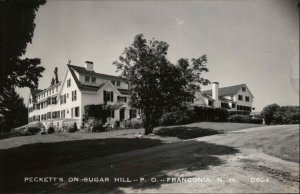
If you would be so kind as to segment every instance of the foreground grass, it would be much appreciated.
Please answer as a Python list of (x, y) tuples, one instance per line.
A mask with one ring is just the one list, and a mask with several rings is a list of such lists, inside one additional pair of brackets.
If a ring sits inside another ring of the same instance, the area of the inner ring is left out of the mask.
[(49, 143), (41, 143), (24, 145), (19, 147), (4, 150), (0, 150), (0, 156), (1, 176), (5, 178), (7, 182), (13, 182), (15, 177), (20, 177), (29, 173), (45, 169), (56, 168), (59, 166), (66, 166), (72, 163), (88, 159), (125, 152), (133, 150), (146, 148), (161, 145), (162, 141), (154, 139), (122, 138), (107, 138), (109, 139), (87, 140), (72, 141)]

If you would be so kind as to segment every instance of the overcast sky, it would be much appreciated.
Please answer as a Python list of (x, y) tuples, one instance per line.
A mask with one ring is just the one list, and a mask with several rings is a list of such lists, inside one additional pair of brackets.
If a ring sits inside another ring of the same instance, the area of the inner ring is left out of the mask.
[[(204, 76), (212, 81), (218, 81), (221, 87), (245, 83), (249, 88), (255, 97), (254, 102), (255, 111), (260, 111), (266, 104), (275, 103), (282, 105), (299, 105), (299, 14), (296, 0), (267, 0), (193, 1), (81, 1), (54, 1), (48, 2), (38, 10), (35, 21), (36, 25), (32, 44), (28, 45), (25, 57), (37, 57), (41, 59), (43, 65), (46, 69), (40, 81), (39, 88), (43, 89), (49, 86), (54, 69), (58, 67), (60, 81), (65, 70), (69, 58), (73, 65), (83, 66), (85, 60), (94, 61), (94, 68), (96, 72), (117, 75), (115, 66), (111, 63), (119, 58), (125, 47), (131, 44), (135, 35), (142, 32), (147, 39), (155, 39), (165, 41), (170, 45), (168, 55), (170, 61), (174, 63), (180, 58), (195, 58), (207, 54), (209, 72)], [(20, 89), (20, 94), (27, 100), (29, 93), (29, 89)], [(202, 89), (210, 89), (209, 86)]]

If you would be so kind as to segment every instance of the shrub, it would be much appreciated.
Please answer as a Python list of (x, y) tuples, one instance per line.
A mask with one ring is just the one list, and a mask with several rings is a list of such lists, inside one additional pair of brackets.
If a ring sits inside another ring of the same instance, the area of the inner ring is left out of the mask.
[(138, 129), (139, 128), (143, 127), (143, 121), (140, 119), (131, 119), (130, 121), (131, 125), (130, 128)]
[(223, 122), (227, 121), (229, 114), (227, 110), (227, 109), (220, 108), (206, 107), (198, 106), (194, 106), (194, 117), (195, 115), (194, 121), (210, 121)]
[(41, 129), (40, 127), (36, 127), (32, 126), (33, 127), (28, 127), (27, 130), (28, 133), (33, 134), (33, 135), (38, 133)]
[(47, 131), (47, 134), (51, 134), (56, 132), (55, 131), (53, 127), (49, 127)]
[(129, 120), (125, 120), (125, 128), (132, 128), (132, 121), (128, 119)]
[(77, 131), (78, 131), (77, 125), (75, 121), (73, 125), (73, 126), (68, 129), (69, 134), (70, 133), (73, 133)]
[(234, 114), (236, 115), (232, 115), (228, 118), (228, 122), (239, 123), (247, 123), (262, 124), (263, 120), (260, 118), (253, 118), (249, 115), (248, 115)]
[(265, 123), (268, 124), (298, 124), (299, 122), (299, 115), (300, 117), (299, 110), (299, 106), (281, 106), (281, 107), (276, 104), (273, 104), (266, 106), (261, 113), (261, 116), (265, 119)]
[(96, 120), (93, 122), (93, 128), (92, 132), (104, 132), (105, 130), (105, 128), (103, 126), (102, 121)]

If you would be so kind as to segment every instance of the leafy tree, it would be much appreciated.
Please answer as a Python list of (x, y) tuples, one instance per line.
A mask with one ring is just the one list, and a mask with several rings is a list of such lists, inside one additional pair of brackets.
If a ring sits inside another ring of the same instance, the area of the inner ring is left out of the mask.
[(37, 86), (38, 82), (38, 78), (41, 77), (41, 73), (44, 71), (44, 67), (40, 66), (40, 59), (36, 58), (20, 58), (26, 53), (27, 44), (32, 42), (33, 33), (35, 28), (34, 20), (39, 6), (45, 4), (45, 0), (33, 1), (6, 0), (0, 2), (1, 18), (1, 30), (0, 34), (1, 42), (1, 67), (0, 84), (1, 92), (5, 92), (5, 89), (10, 90), (10, 88), (15, 86), (22, 87), (28, 87), (33, 88)]
[(142, 117), (146, 134), (151, 133), (154, 127), (163, 113), (170, 111), (174, 107), (181, 105), (185, 101), (191, 100), (194, 96), (195, 90), (199, 89), (201, 84), (207, 84), (208, 80), (201, 78), (201, 73), (209, 71), (208, 70), (205, 65), (207, 61), (205, 55), (197, 59), (191, 59), (192, 63), (190, 64), (188, 59), (180, 59), (177, 65), (172, 64), (167, 58), (167, 53), (169, 45), (166, 42), (154, 40), (147, 41), (142, 34), (137, 34), (131, 46), (125, 48), (123, 54), (119, 57), (119, 61), (115, 61), (113, 64), (117, 66), (117, 71), (121, 71), (124, 78), (130, 84), (131, 90), (131, 96), (130, 105), (135, 108), (141, 109), (142, 113), (141, 117)]
[(11, 91), (6, 92), (4, 96), (4, 100), (7, 111), (5, 111), (5, 119), (3, 123), (1, 123), (2, 127), (5, 131), (1, 131), (3, 132), (6, 132), (10, 130), (12, 128), (18, 127), (24, 125), (28, 122), (28, 111), (25, 105), (24, 104), (24, 99), (17, 94), (14, 89), (9, 90)]
[(261, 113), (261, 115), (264, 119), (266, 124), (271, 124), (272, 122), (273, 121), (274, 121), (276, 110), (277, 112), (280, 107), (278, 104), (273, 103), (273, 104), (268, 105), (265, 107), (263, 109)]
[[(44, 71), (44, 67), (40, 66), (40, 58), (22, 58), (26, 51), (27, 45), (28, 43), (32, 43), (32, 39), (35, 26), (34, 20), (39, 6), (45, 4), (45, 0), (26, 1), (20, 0), (5, 0), (0, 2), (1, 25), (0, 38), (0, 61), (1, 65), (0, 82), (0, 106), (1, 114), (8, 117), (6, 109), (10, 106), (7, 101), (7, 95), (16, 95), (11, 91), (16, 87), (22, 87), (37, 88), (39, 79), (42, 75), (40, 74)], [(17, 114), (19, 112), (13, 112), (12, 108), (11, 113)], [(13, 99), (15, 96), (11, 96)]]

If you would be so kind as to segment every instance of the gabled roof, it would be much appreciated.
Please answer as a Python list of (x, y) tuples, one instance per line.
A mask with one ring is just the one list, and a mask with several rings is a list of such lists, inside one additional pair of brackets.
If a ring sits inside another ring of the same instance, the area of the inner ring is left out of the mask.
[[(235, 94), (244, 86), (246, 86), (245, 84), (241, 84), (239, 85), (229, 86), (227, 87), (219, 88), (219, 96), (231, 96)], [(202, 92), (205, 93), (203, 94), (210, 95), (211, 97), (212, 93), (212, 90), (207, 90)]]
[[(78, 79), (74, 71), (74, 67), (80, 69), (81, 69), (81, 67), (70, 65), (68, 65), (68, 67), (72, 76), (74, 79), (79, 89), (83, 91), (87, 91), (96, 92), (109, 82), (109, 81), (103, 83), (98, 86), (93, 86), (82, 84)], [(130, 90), (122, 89), (115, 88), (120, 92), (120, 93), (124, 95), (128, 95), (130, 94)], [(108, 79), (104, 76), (109, 76), (111, 75), (100, 74), (99, 75), (103, 76), (101, 77)], [(111, 77), (117, 77), (113, 79), (120, 79), (120, 77), (114, 76)], [(96, 74), (98, 74), (98, 73), (93, 72)], [(85, 69), (84, 67), (83, 69)]]
[(69, 68), (71, 68), (77, 72), (81, 74), (89, 75), (97, 77), (101, 77), (107, 79), (122, 80), (123, 80), (121, 76), (116, 76), (104, 74), (97, 73), (93, 71), (90, 71), (86, 70), (86, 68), (78, 66), (72, 65), (68, 65)]

